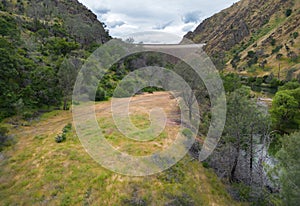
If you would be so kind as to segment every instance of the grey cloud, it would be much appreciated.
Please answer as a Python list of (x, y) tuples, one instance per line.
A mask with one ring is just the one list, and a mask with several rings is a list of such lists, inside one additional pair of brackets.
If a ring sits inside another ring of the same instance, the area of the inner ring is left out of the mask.
[(109, 22), (107, 23), (109, 27), (110, 28), (114, 28), (119, 27), (125, 24), (125, 22), (116, 20), (116, 21)]
[(111, 10), (106, 8), (95, 8), (94, 11), (95, 13), (101, 15), (109, 13)]
[(170, 21), (166, 23), (157, 25), (153, 27), (153, 29), (162, 30), (169, 26), (174, 22), (172, 21), (174, 20)]
[(182, 18), (182, 21), (187, 24), (188, 23), (198, 23), (200, 20), (202, 12), (200, 11), (192, 11), (194, 12), (189, 12), (185, 14)]

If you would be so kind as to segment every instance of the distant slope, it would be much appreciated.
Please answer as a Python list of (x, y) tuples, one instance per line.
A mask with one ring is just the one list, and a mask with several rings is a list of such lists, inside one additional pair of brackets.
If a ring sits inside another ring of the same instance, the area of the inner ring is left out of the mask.
[[(282, 79), (296, 77), (300, 78), (299, 74), (300, 64), (300, 49), (300, 1), (296, 0), (241, 0), (241, 1), (205, 20), (192, 32), (189, 32), (185, 37), (190, 39), (197, 43), (206, 43), (205, 51), (212, 57), (218, 68), (242, 73), (248, 75), (261, 75), (273, 73), (277, 75)], [(280, 74), (278, 74), (280, 66)]]

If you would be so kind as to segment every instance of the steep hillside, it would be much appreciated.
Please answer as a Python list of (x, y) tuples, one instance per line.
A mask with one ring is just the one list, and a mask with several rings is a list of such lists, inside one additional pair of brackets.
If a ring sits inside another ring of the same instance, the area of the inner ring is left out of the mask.
[(185, 37), (191, 39), (197, 43), (206, 43), (205, 51), (209, 54), (220, 69), (226, 68), (226, 70), (239, 72), (246, 75), (253, 76), (257, 75), (261, 76), (272, 73), (282, 80), (299, 77), (300, 61), (300, 39), (299, 35), (300, 31), (300, 2), (296, 0), (241, 0), (241, 1), (205, 20), (192, 32), (189, 32)]
[[(70, 36), (76, 41), (86, 46), (92, 43), (105, 43), (109, 38), (108, 34), (103, 27), (102, 23), (97, 20), (97, 16), (88, 9), (83, 5), (76, 0), (70, 0), (66, 1), (62, 0), (49, 1), (45, 0), (29, 0), (21, 1), (3, 0), (0, 6), (1, 10), (11, 13), (15, 16), (19, 16), (24, 18), (34, 23), (34, 28), (32, 28), (33, 33), (42, 29), (48, 30), (56, 36), (66, 37)], [(59, 31), (55, 31), (56, 27)]]
[[(0, 3), (0, 50), (1, 54), (0, 59), (0, 70), (1, 74), (0, 81), (0, 119), (16, 114), (21, 115), (28, 115), (33, 109), (54, 106), (57, 107), (61, 105), (62, 100), (66, 101), (70, 91), (66, 91), (66, 88), (71, 88), (74, 78), (81, 64), (96, 47), (110, 39), (108, 33), (93, 13), (84, 6), (75, 0), (69, 1), (57, 1), (39, 0), (25, 1), (3, 0)], [(60, 70), (62, 64), (67, 58), (71, 58), (68, 70)], [(71, 74), (75, 74), (71, 77), (67, 77)]]

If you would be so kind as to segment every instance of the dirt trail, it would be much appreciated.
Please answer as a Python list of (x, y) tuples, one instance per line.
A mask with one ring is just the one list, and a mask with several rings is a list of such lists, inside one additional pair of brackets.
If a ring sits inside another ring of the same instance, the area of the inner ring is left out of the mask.
[[(177, 108), (177, 104), (176, 99), (172, 99), (168, 92), (156, 92), (152, 94), (144, 94), (135, 96), (131, 98), (130, 103), (130, 113), (147, 113), (153, 108), (158, 107), (162, 108), (167, 115), (167, 125), (175, 125), (177, 121), (180, 117)], [(21, 138), (23, 137), (43, 135), (47, 135), (56, 134), (60, 133), (65, 125), (72, 122), (72, 113), (69, 111), (61, 111), (59, 114), (33, 124), (29, 126), (23, 126), (19, 127), (12, 132), (13, 135), (17, 135), (20, 138), (17, 144), (23, 145), (27, 138)], [(96, 117), (106, 117), (111, 115), (111, 101), (107, 101), (105, 102), (100, 102), (95, 104)], [(123, 101), (126, 101), (125, 97)]]

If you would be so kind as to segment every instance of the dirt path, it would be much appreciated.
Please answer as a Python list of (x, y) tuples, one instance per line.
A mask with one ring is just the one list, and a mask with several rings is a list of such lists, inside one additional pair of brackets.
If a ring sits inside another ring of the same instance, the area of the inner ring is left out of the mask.
[[(178, 112), (176, 99), (172, 99), (168, 92), (156, 92), (152, 94), (144, 94), (135, 96), (131, 98), (130, 103), (130, 113), (148, 113), (152, 108), (159, 107), (163, 109), (167, 116), (167, 126), (176, 125), (180, 117)], [(69, 123), (73, 121), (72, 117), (72, 113), (69, 111), (61, 111), (56, 115), (41, 121), (33, 124), (29, 126), (21, 126), (11, 132), (14, 135), (18, 136), (19, 140), (16, 146), (24, 147), (27, 143), (26, 137), (32, 137), (40, 135), (47, 135), (56, 134), (60, 133), (64, 126)], [(107, 101), (105, 102), (100, 102), (95, 104), (96, 117), (107, 117), (111, 115), (111, 101)], [(126, 101), (126, 99), (123, 100)]]

